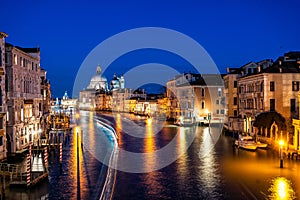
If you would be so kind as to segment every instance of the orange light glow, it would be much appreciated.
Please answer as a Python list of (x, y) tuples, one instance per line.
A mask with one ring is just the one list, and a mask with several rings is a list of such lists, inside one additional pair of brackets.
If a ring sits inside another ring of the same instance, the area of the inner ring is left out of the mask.
[(271, 193), (269, 197), (270, 197), (270, 199), (280, 200), (295, 199), (295, 192), (292, 187), (291, 182), (285, 178), (281, 177), (277, 177), (276, 179), (272, 181), (273, 183), (269, 190)]
[(282, 140), (281, 141), (280, 139), (279, 144), (281, 148), (284, 144), (284, 141)]

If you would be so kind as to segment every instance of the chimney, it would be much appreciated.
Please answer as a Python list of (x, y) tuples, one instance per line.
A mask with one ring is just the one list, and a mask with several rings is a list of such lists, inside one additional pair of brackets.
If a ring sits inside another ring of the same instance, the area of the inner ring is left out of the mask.
[(227, 75), (230, 71), (230, 68), (228, 66), (226, 69)]

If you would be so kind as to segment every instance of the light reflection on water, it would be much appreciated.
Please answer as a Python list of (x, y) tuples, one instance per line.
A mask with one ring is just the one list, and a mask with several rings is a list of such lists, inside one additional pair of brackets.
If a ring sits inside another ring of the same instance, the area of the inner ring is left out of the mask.
[(295, 191), (293, 190), (291, 182), (287, 179), (283, 177), (277, 177), (273, 179), (271, 183), (272, 184), (270, 188), (269, 187), (270, 196), (269, 194), (269, 199), (276, 200), (291, 200), (296, 199)]
[[(153, 127), (152, 119), (150, 118), (146, 120), (145, 129), (144, 147), (144, 151), (142, 152), (146, 153), (144, 159), (143, 165), (146, 170), (146, 171), (150, 171), (157, 163), (158, 161), (156, 156), (157, 155), (152, 153), (157, 150), (157, 147), (155, 142), (155, 138), (156, 136)], [(152, 172), (145, 174), (143, 183), (144, 182), (146, 186), (146, 192), (150, 195), (159, 195), (163, 189), (163, 188), (160, 183), (160, 179), (162, 178), (162, 174), (157, 171), (152, 171)], [(156, 185), (155, 189), (154, 190), (153, 185)]]
[(215, 151), (215, 144), (220, 134), (217, 130), (208, 127), (204, 128), (201, 134), (202, 134), (202, 140), (200, 143), (199, 157), (200, 161), (199, 170), (198, 174), (201, 185), (201, 188), (207, 193), (209, 197), (213, 197), (216, 198), (221, 196), (218, 193), (217, 189), (220, 183), (220, 176), (219, 165), (217, 161), (216, 162)]
[[(232, 148), (232, 138), (223, 136), (219, 137), (213, 126), (210, 132), (208, 127), (179, 127), (167, 125), (157, 135), (155, 127), (155, 121), (146, 121), (144, 130), (145, 139), (129, 136), (121, 130), (132, 128), (132, 123), (128, 120), (122, 120), (122, 114), (118, 114), (115, 118), (107, 118), (114, 123), (119, 138), (120, 148), (135, 152), (149, 153), (158, 150), (176, 138), (176, 147), (172, 153), (179, 156), (175, 162), (162, 169), (148, 173), (134, 173), (118, 172), (114, 199), (253, 199), (295, 199), (300, 190), (299, 179), (300, 165), (299, 161), (291, 160), (284, 160), (284, 168), (280, 170), (279, 165), (278, 153), (270, 150), (259, 150), (253, 152)], [(97, 128), (92, 115), (87, 113), (83, 116), (86, 126), (82, 126), (84, 142), (89, 141), (90, 146), (84, 145), (84, 151), (80, 153), (81, 179), (81, 199), (90, 199), (98, 185), (98, 180), (101, 175), (101, 163), (91, 156), (89, 152), (105, 154), (111, 149), (110, 144), (106, 144), (104, 139), (105, 135)], [(64, 162), (63, 175), (55, 177), (52, 174), (49, 199), (75, 199), (77, 193), (76, 188), (77, 184), (76, 180), (76, 134), (72, 137), (70, 149), (65, 149), (63, 158), (68, 160)], [(160, 157), (151, 155), (145, 158), (141, 166), (146, 168), (164, 161)], [(182, 151), (187, 148), (189, 138), (196, 132), (194, 141), (187, 151)], [(118, 163), (123, 164), (127, 160), (122, 157)], [(52, 155), (49, 162), (58, 161)], [(47, 190), (47, 184), (43, 189)]]

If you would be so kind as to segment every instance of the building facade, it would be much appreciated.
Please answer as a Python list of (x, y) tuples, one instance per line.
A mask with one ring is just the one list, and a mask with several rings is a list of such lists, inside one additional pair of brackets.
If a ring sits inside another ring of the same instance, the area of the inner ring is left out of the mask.
[[(226, 103), (228, 110), (226, 114), (226, 128), (230, 131), (245, 133), (252, 135), (260, 135), (265, 137), (270, 141), (276, 141), (280, 138), (286, 140), (289, 144), (293, 143), (295, 148), (299, 148), (299, 136), (296, 127), (293, 136), (291, 134), (293, 130), (292, 124), (297, 127), (298, 123), (299, 109), (299, 98), (297, 98), (300, 88), (300, 52), (289, 52), (280, 57), (274, 62), (268, 59), (256, 63), (251, 62), (239, 68), (228, 68), (227, 73), (224, 77), (225, 87)], [(272, 124), (265, 124), (258, 126), (257, 119), (262, 116), (266, 116), (265, 118), (271, 118)]]
[(237, 91), (238, 86), (237, 82), (240, 75), (240, 70), (238, 69), (227, 68), (227, 74), (223, 77), (224, 79), (224, 94), (226, 98), (226, 109), (227, 107), (225, 114), (224, 128), (225, 128), (230, 131), (237, 132), (239, 131), (239, 127), (238, 100), (239, 102), (238, 95), (238, 89)]
[(101, 67), (98, 64), (96, 71), (96, 75), (92, 77), (88, 86), (87, 89), (80, 91), (79, 97), (79, 101), (78, 103), (79, 109), (92, 110), (110, 110), (124, 112), (125, 108), (125, 101), (131, 94), (133, 90), (124, 88), (125, 81), (123, 76), (119, 77), (115, 75), (111, 81), (109, 87), (106, 77), (103, 76)]
[(128, 88), (125, 88), (121, 89), (116, 89), (112, 91), (112, 110), (118, 112), (129, 112), (129, 106), (130, 105), (126, 104), (126, 100), (131, 98), (130, 97), (132, 96), (133, 92), (133, 90)]
[(223, 123), (224, 119), (225, 109), (225, 103), (224, 88), (223, 81), (220, 75), (204, 75), (187, 73), (181, 75), (175, 76), (174, 80), (168, 81), (166, 85), (167, 89), (167, 95), (168, 103), (167, 101), (166, 111), (167, 117), (176, 120), (185, 121), (188, 123)]
[(5, 67), (5, 39), (8, 35), (4, 32), (0, 32), (0, 160), (1, 160), (7, 157), (7, 140), (6, 133), (7, 135), (6, 128), (6, 120), (7, 108), (6, 101), (5, 82), (5, 76), (6, 72)]
[(39, 48), (23, 48), (14, 46), (10, 44), (6, 43), (5, 48), (6, 59), (5, 63), (6, 77), (6, 85), (7, 107), (8, 111), (7, 118), (7, 148), (9, 153), (15, 153), (24, 149), (31, 142), (37, 142), (42, 131), (40, 124), (43, 113), (43, 103), (41, 91), (41, 86), (40, 82), (41, 78), (40, 59), (40, 52)]
[(51, 99), (51, 95), (50, 82), (47, 78), (46, 73), (47, 75), (47, 71), (46, 70), (41, 68), (40, 73), (40, 78), (41, 82), (40, 83), (41, 87), (42, 103), (42, 112), (45, 114), (50, 113), (51, 109), (50, 101)]

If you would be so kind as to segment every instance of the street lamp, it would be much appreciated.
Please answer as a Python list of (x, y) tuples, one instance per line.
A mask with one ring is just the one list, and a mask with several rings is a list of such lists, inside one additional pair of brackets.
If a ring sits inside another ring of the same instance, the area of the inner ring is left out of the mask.
[(280, 149), (280, 168), (283, 168), (283, 154), (282, 150), (284, 143), (284, 141), (282, 140), (279, 141)]

